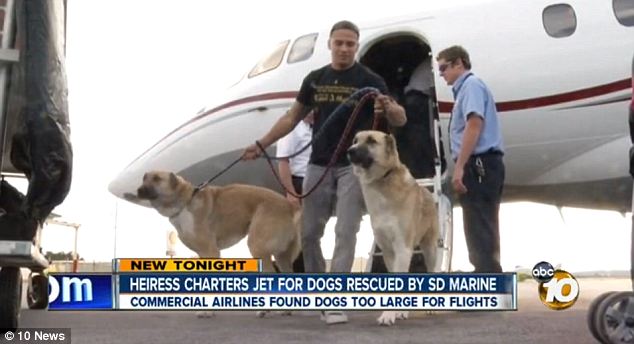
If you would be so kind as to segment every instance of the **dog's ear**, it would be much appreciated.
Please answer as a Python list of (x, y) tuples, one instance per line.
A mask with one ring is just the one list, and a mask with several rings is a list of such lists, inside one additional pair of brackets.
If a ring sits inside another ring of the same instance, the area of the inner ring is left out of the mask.
[(384, 137), (385, 143), (385, 147), (386, 155), (389, 156), (393, 155), (394, 152), (396, 147), (395, 141), (394, 137), (390, 134), (385, 134)]
[(170, 172), (169, 180), (171, 189), (175, 189), (176, 188), (178, 184), (178, 180), (176, 175), (172, 172)]

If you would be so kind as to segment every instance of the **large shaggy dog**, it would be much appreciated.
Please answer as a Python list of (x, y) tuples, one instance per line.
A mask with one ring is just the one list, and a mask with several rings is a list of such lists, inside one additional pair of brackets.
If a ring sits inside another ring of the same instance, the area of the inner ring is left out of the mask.
[[(400, 162), (395, 141), (391, 135), (376, 131), (363, 131), (356, 134), (352, 145), (348, 151), (348, 156), (353, 166), (353, 170), (359, 179), (367, 209), (370, 215), (375, 241), (382, 251), (387, 269), (391, 272), (408, 272), (412, 255), (415, 247), (420, 246), (423, 252), (428, 273), (434, 271), (436, 264), (436, 252), (439, 235), (438, 216), (432, 194), (426, 189), (418, 185), (406, 167)], [(381, 325), (393, 325), (397, 318), (404, 319), (408, 317), (408, 312), (386, 311), (377, 319)]]

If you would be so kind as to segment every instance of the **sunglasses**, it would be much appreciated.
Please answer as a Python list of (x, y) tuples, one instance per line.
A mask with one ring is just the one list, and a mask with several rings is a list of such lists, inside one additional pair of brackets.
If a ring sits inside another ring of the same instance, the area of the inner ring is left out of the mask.
[(454, 63), (452, 62), (448, 62), (450, 63), (444, 63), (446, 64), (439, 65), (439, 68), (438, 66), (440, 72), (442, 73)]

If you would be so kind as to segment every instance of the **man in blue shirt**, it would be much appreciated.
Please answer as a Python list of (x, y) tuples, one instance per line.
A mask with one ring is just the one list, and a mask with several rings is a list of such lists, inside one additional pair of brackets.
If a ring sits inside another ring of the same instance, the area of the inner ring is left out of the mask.
[(490, 91), (483, 81), (470, 72), (471, 64), (467, 51), (459, 46), (452, 46), (440, 52), (437, 57), (440, 73), (447, 83), (452, 87), (455, 103), (452, 111), (449, 128), (450, 132), (450, 145), (452, 157), (455, 163), (452, 186), (458, 194), (463, 211), (464, 230), (470, 261), (475, 266), (475, 272), (503, 272), (500, 263), (499, 209), (505, 174), (503, 159), (503, 142), (494, 100)]

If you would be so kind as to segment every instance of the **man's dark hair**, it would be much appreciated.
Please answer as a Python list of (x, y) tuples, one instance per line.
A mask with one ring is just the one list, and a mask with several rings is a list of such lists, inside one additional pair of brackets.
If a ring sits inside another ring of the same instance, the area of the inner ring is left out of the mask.
[(445, 61), (453, 63), (460, 59), (465, 69), (471, 69), (471, 64), (468, 52), (461, 46), (456, 45), (445, 49), (438, 53), (437, 60), (444, 59)]
[(342, 20), (334, 24), (330, 31), (330, 35), (331, 37), (334, 31), (344, 29), (352, 31), (356, 33), (358, 39), (360, 36), (359, 30), (358, 28), (355, 24), (351, 22), (346, 20)]

